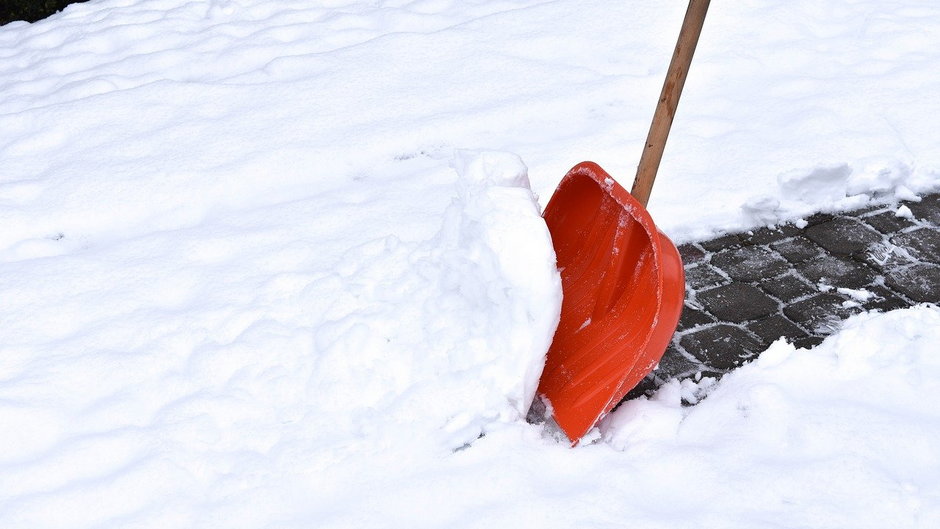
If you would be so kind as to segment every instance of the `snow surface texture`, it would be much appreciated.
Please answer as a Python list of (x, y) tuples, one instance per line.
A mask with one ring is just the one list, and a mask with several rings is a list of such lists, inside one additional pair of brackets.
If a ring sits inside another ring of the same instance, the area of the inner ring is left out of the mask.
[[(221, 526), (260, 520), (279, 504), (263, 505), (284, 492), (279, 487), (247, 499), (295, 473), (317, 481), (346, 470), (343, 460), (366, 461), (376, 448), (404, 461), (408, 454), (440, 455), (470, 444), (495, 424), (524, 422), (560, 312), (561, 290), (550, 238), (528, 185), (523, 163), (514, 155), (460, 151), (454, 162), (460, 177), (437, 234), (424, 241), (406, 242), (393, 235), (357, 241), (353, 233), (341, 230), (342, 245), (326, 244), (317, 205), (305, 202), (230, 217), (186, 230), (160, 231), (109, 244), (91, 243), (66, 255), (8, 262), (2, 275), (3, 381), (0, 385), (0, 471), (4, 501), (0, 518), (25, 526), (82, 526), (133, 513), (157, 517), (159, 527), (190, 526), (195, 512), (164, 497), (211, 504), (225, 499)], [(386, 214), (381, 219), (356, 217), (356, 221), (395, 226), (402, 219)], [(424, 205), (449, 198), (422, 193)], [(341, 204), (337, 217), (350, 209)]]
[[(54, 232), (81, 212), (83, 230), (147, 230), (155, 207), (139, 208), (136, 199), (163, 205), (159, 221), (168, 228), (195, 224), (212, 211), (275, 203), (368, 178), (373, 185), (412, 160), (447, 155), (456, 146), (514, 151), (526, 161), (536, 193), (546, 199), (564, 173), (577, 162), (591, 158), (628, 185), (633, 175), (684, 10), (684, 1), (665, 3), (539, 0), (370, 2), (103, 0), (79, 4), (37, 24), (11, 23), (0, 32), (0, 150), (7, 179), (0, 196), (23, 209), (22, 215), (4, 214), (0, 249), (36, 233)], [(798, 217), (822, 209), (846, 208), (937, 185), (940, 152), (935, 148), (933, 112), (940, 76), (931, 75), (940, 49), (940, 6), (920, 1), (782, 2), (762, 1), (715, 4), (710, 10), (650, 206), (659, 225), (677, 242), (705, 238), (720, 231)], [(826, 193), (814, 193), (819, 181), (828, 182)], [(105, 178), (109, 186), (86, 185)], [(107, 212), (91, 206), (107, 201)]]
[[(929, 396), (937, 392), (938, 309), (927, 307), (852, 320), (847, 329), (810, 352), (781, 344), (720, 383), (674, 384), (615, 413), (591, 443), (572, 451), (551, 429), (522, 421), (557, 316), (560, 288), (533, 189), (543, 203), (572, 164), (591, 158), (629, 185), (680, 22), (685, 2), (540, 1), (266, 2), (259, 0), (91, 0), (33, 25), (15, 23), (0, 27), (0, 452), (0, 528), (335, 527), (921, 527), (940, 527), (940, 423)], [(940, 152), (935, 147), (940, 39), (940, 8), (921, 2), (758, 2), (717, 2), (711, 9), (652, 199), (652, 216), (676, 242), (832, 209), (911, 196), (937, 186)], [(461, 147), (515, 152), (528, 164), (509, 154), (460, 151)], [(681, 409), (678, 398), (701, 399), (697, 406)]]

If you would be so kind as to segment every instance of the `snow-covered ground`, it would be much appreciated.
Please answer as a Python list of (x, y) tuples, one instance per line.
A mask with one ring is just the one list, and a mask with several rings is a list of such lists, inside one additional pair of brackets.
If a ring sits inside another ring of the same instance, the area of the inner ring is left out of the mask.
[[(940, 527), (940, 413), (932, 400), (940, 388), (940, 310), (931, 306), (857, 317), (812, 351), (781, 343), (721, 381), (670, 383), (651, 399), (628, 403), (606, 420), (594, 443), (572, 449), (548, 427), (523, 421), (556, 320), (561, 295), (549, 239), (538, 212), (570, 165), (590, 158), (629, 185), (685, 7), (683, 2), (502, 0), (498, 1), (90, 0), (36, 24), (11, 23), (0, 30), (0, 528), (615, 527)], [(833, 209), (911, 197), (940, 186), (935, 116), (940, 114), (940, 6), (915, 0), (791, 1), (713, 2), (650, 205), (654, 219), (677, 243)]]

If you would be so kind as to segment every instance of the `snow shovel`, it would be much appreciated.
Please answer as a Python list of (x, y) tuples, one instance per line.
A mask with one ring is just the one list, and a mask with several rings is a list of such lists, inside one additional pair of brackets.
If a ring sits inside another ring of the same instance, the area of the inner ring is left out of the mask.
[(537, 391), (550, 407), (554, 419), (574, 445), (658, 364), (676, 329), (684, 301), (685, 285), (682, 260), (674, 244), (658, 230), (645, 209), (710, 0), (690, 0), (630, 194), (595, 162), (580, 162), (565, 175), (542, 214), (552, 237), (562, 281), (563, 297), (561, 316)]

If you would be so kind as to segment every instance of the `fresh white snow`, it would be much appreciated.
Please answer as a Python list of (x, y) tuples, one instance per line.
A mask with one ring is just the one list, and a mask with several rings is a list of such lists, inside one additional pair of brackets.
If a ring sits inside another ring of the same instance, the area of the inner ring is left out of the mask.
[[(940, 418), (933, 401), (940, 382), (940, 310), (932, 306), (856, 317), (839, 333), (811, 351), (781, 343), (721, 381), (676, 382), (613, 413), (588, 442), (573, 450), (549, 427), (523, 421), (557, 319), (561, 291), (540, 209), (568, 167), (592, 159), (629, 186), (685, 6), (684, 2), (503, 0), (497, 1), (91, 0), (36, 23), (0, 26), (0, 528), (616, 527), (940, 527)], [(940, 109), (940, 7), (916, 0), (835, 2), (713, 2), (650, 204), (655, 222), (677, 242), (878, 202), (912, 199), (940, 186), (935, 117)]]

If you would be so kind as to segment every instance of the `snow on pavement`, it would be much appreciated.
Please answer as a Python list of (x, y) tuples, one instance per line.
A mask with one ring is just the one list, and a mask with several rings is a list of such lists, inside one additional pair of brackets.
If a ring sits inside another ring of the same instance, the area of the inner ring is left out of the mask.
[[(629, 184), (682, 15), (683, 3), (535, 1), (263, 2), (256, 0), (91, 0), (35, 24), (11, 23), (0, 32), (0, 527), (623, 527), (936, 527), (940, 521), (940, 422), (931, 400), (940, 377), (936, 356), (940, 311), (931, 306), (856, 318), (840, 333), (808, 352), (778, 342), (758, 360), (721, 380), (668, 384), (651, 399), (628, 403), (608, 419), (595, 442), (572, 450), (550, 428), (522, 421), (556, 320), (560, 293), (549, 240), (537, 212), (568, 167), (591, 158)], [(760, 2), (713, 4), (651, 203), (654, 219), (677, 242), (823, 211), (911, 197), (938, 186), (939, 157), (933, 143), (940, 9), (917, 2)]]

